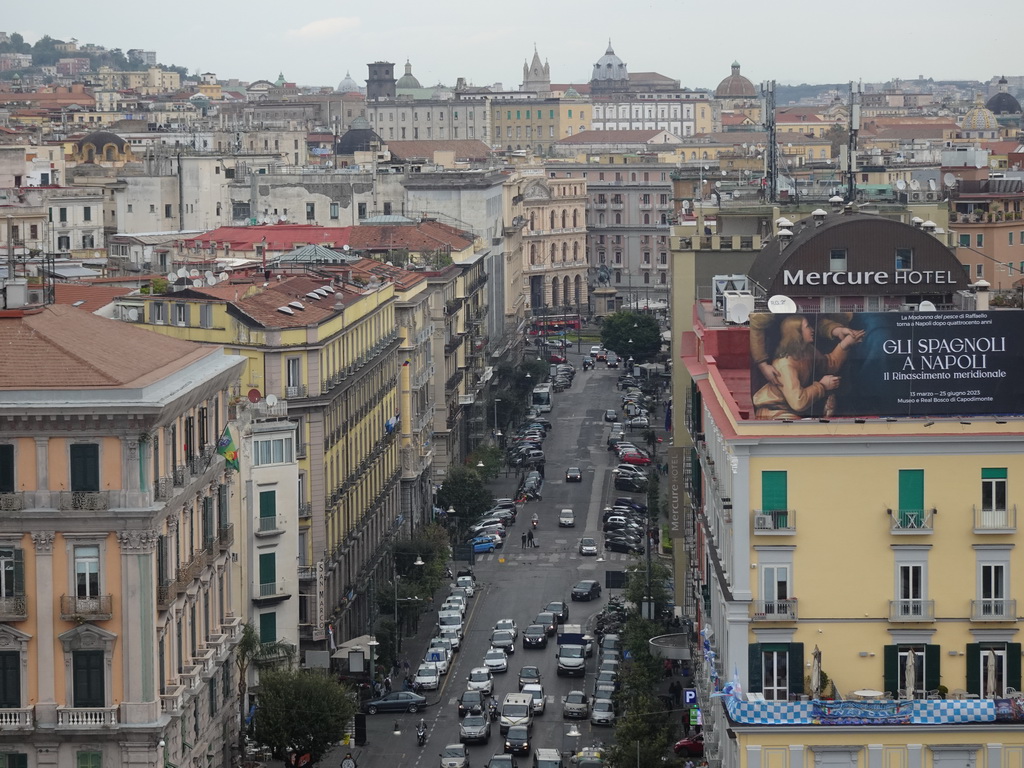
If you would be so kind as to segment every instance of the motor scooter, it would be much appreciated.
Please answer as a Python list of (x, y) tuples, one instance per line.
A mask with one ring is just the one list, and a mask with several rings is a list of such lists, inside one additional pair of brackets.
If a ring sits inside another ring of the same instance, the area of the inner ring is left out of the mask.
[(424, 728), (417, 728), (417, 742), (418, 746), (424, 746), (427, 740), (427, 730)]

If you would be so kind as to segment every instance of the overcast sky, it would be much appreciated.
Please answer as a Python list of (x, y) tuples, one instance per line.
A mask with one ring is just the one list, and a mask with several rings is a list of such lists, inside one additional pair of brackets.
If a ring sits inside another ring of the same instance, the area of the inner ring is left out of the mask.
[(387, 2), (328, 0), (294, 3), (265, 0), (173, 0), (167, 3), (146, 0), (98, 12), (77, 0), (5, 0), (0, 30), (22, 33), (30, 43), (42, 35), (117, 48), (155, 50), (161, 62), (246, 81), (277, 78), (279, 72), (300, 85), (336, 85), (348, 70), (362, 85), (368, 61), (393, 61), (399, 76), (407, 58), (424, 87), (441, 82), (452, 86), (460, 75), (476, 86), (500, 82), (508, 89), (521, 83), (523, 62), (532, 56), (534, 46), (550, 64), (553, 83), (586, 82), (609, 40), (630, 71), (657, 71), (693, 88), (712, 88), (727, 74), (734, 59), (755, 85), (768, 78), (785, 84), (887, 80), (892, 78), (987, 79), (993, 76), (1021, 74), (1014, 23), (993, 24), (1001, 6), (1006, 20), (1012, 15), (1009, 0), (998, 0), (979, 15), (960, 2), (938, 0), (920, 5), (900, 0), (860, 0), (855, 3), (825, 3), (806, 0), (733, 0), (729, 3), (688, 0), (617, 1), (522, 0), (506, 3), (483, 0), (391, 0)]

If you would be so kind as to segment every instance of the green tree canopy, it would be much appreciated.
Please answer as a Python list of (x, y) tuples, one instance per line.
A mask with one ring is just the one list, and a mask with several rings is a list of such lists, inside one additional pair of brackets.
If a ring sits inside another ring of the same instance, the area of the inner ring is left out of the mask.
[(255, 737), (257, 741), (269, 747), (282, 758), (288, 750), (295, 750), (300, 756), (309, 753), (315, 765), (333, 744), (342, 740), (347, 722), (356, 712), (355, 698), (346, 687), (327, 675), (299, 670), (272, 670), (261, 673), (257, 712), (255, 719)]
[(668, 747), (670, 738), (669, 713), (655, 694), (660, 678), (659, 661), (650, 654), (649, 640), (661, 632), (657, 624), (634, 616), (628, 620), (623, 633), (623, 640), (632, 657), (630, 664), (624, 665), (620, 691), (616, 694), (618, 708), (624, 713), (617, 722), (615, 730), (616, 742), (611, 751), (611, 764), (619, 766), (649, 766), (660, 765)]
[(449, 470), (437, 495), (438, 506), (446, 510), (454, 507), (456, 529), (460, 534), (467, 528), (469, 523), (489, 508), (494, 503), (494, 497), (484, 484), (483, 478), (473, 467), (453, 466)]
[(662, 346), (661, 331), (655, 318), (648, 314), (634, 312), (620, 311), (605, 318), (601, 327), (601, 339), (603, 346), (623, 358), (633, 357), (636, 364), (651, 361), (659, 355)]

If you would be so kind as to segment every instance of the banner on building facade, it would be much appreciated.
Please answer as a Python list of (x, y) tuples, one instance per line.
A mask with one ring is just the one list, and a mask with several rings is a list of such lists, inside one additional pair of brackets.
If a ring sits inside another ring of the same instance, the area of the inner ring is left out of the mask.
[(316, 583), (315, 610), (316, 616), (312, 632), (312, 639), (315, 641), (323, 641), (327, 638), (326, 631), (326, 603), (325, 599), (326, 577), (326, 570), (324, 560), (319, 560), (316, 565)]
[(683, 539), (685, 534), (685, 469), (689, 448), (672, 446), (667, 449), (669, 510), (669, 539)]
[(768, 420), (841, 417), (910, 417), (1018, 414), (1024, 410), (1024, 314), (1019, 311), (989, 311), (985, 312), (912, 312), (816, 314), (781, 314), (755, 313), (750, 315), (751, 392), (755, 419)]

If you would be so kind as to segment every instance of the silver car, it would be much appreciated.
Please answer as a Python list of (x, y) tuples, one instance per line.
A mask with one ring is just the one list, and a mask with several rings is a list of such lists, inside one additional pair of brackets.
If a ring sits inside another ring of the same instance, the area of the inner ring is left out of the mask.
[(592, 710), (590, 716), (590, 722), (595, 725), (614, 725), (616, 719), (616, 715), (613, 702), (609, 699), (596, 699), (593, 704)]
[(589, 700), (583, 691), (575, 690), (577, 691), (570, 691), (563, 699), (563, 717), (585, 719), (590, 715), (590, 709)]
[(446, 745), (440, 755), (440, 768), (469, 768), (468, 751), (463, 743)]
[(477, 690), (489, 695), (493, 693), (493, 675), (490, 669), (483, 667), (472, 668), (467, 679), (467, 686), (468, 690)]
[(488, 743), (491, 735), (491, 723), (486, 715), (481, 715), (469, 714), (460, 722), (460, 742), (465, 743)]

